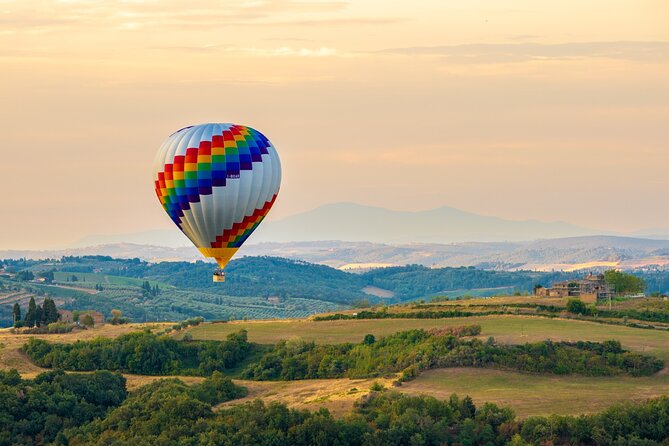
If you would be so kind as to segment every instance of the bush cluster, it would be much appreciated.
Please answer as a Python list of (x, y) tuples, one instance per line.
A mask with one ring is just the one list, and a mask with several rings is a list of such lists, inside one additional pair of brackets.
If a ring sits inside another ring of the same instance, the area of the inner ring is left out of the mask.
[[(46, 444), (66, 445), (71, 444), (68, 432), (95, 419), (106, 419), (111, 409), (117, 408), (112, 414), (132, 413), (132, 404), (144, 404), (140, 410), (151, 411), (158, 407), (156, 414), (168, 423), (174, 422), (175, 412), (166, 404), (174, 400), (169, 398), (171, 391), (181, 395), (180, 402), (188, 401), (177, 408), (186, 410), (190, 407), (203, 407), (210, 412), (210, 406), (244, 396), (248, 393), (245, 388), (237, 386), (217, 372), (199, 384), (188, 386), (177, 380), (160, 380), (142, 388), (139, 392), (140, 398), (134, 396), (124, 405), (127, 395), (125, 378), (121, 374), (104, 371), (98, 371), (91, 374), (65, 373), (61, 371), (52, 371), (39, 375), (33, 380), (23, 380), (16, 370), (6, 372), (0, 371), (0, 446)], [(134, 420), (135, 426), (117, 425), (119, 429), (147, 427), (143, 420)], [(154, 406), (140, 397), (148, 394), (152, 395)], [(133, 435), (142, 435), (138, 430)], [(163, 398), (162, 403), (156, 400)]]
[(70, 344), (60, 344), (50, 343), (44, 340), (31, 338), (21, 349), (38, 365), (42, 367), (79, 371), (110, 370), (149, 375), (174, 375), (179, 374), (208, 375), (215, 371), (223, 371), (234, 367), (251, 352), (252, 346), (248, 343), (246, 330), (228, 335), (227, 341), (211, 341), (181, 342), (166, 336), (158, 336), (149, 332), (138, 332), (126, 334), (114, 339), (100, 338), (88, 341), (80, 341)]

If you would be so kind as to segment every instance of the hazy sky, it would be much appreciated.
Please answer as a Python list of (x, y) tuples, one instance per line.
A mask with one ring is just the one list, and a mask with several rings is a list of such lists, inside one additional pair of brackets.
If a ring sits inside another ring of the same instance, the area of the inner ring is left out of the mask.
[(449, 205), (469, 211), (515, 219), (563, 220), (587, 226), (620, 231), (669, 226), (669, 7), (667, 0), (537, 0), (327, 1), (94, 1), (0, 1), (0, 185), (1, 189), (0, 248), (41, 248), (65, 245), (91, 234), (112, 234), (173, 227), (154, 195), (151, 174), (152, 157), (163, 140), (176, 129), (200, 122), (233, 122), (254, 126), (271, 139), (282, 157), (284, 179), (281, 194), (269, 218), (278, 218), (331, 202), (351, 201), (401, 210), (417, 210)]

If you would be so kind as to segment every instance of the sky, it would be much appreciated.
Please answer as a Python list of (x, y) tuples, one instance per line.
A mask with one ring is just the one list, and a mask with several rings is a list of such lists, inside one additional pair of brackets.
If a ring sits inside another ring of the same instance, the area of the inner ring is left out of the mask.
[(153, 156), (164, 139), (180, 127), (203, 122), (233, 122), (258, 128), (276, 145), (283, 164), (282, 192), (268, 218), (277, 219), (328, 203), (347, 201), (399, 210), (422, 210), (447, 205), (473, 212), (513, 219), (560, 220), (614, 232), (669, 225), (669, 4), (664, 0), (432, 0), (390, 1), (192, 0), (188, 1), (0, 0), (0, 189), (3, 203), (0, 221), (0, 250), (64, 247), (91, 234), (119, 234), (174, 227), (155, 197), (151, 175)]

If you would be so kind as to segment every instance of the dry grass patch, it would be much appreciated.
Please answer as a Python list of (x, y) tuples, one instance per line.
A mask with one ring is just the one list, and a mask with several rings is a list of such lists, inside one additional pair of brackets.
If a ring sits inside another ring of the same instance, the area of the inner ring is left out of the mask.
[(373, 383), (377, 382), (389, 388), (394, 379), (379, 378), (375, 379), (344, 379), (326, 379), (283, 381), (260, 381), (232, 380), (237, 384), (248, 388), (249, 392), (247, 397), (227, 402), (216, 407), (220, 408), (240, 404), (260, 398), (265, 402), (278, 401), (284, 403), (292, 408), (315, 410), (323, 407), (338, 415), (342, 415), (352, 410), (354, 402), (364, 395), (368, 394)]
[(122, 374), (126, 378), (127, 388), (130, 391), (136, 390), (138, 388), (151, 383), (158, 380), (163, 379), (178, 379), (189, 385), (201, 383), (205, 379), (204, 377), (184, 376), (154, 376), (144, 375), (126, 374)]

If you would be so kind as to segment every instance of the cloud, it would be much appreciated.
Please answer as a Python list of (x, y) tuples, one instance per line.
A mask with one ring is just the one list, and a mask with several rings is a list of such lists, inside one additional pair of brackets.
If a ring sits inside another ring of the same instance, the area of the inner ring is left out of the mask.
[(401, 19), (353, 17), (342, 15), (350, 5), (346, 1), (246, 0), (231, 0), (224, 2), (213, 0), (191, 0), (186, 8), (181, 0), (152, 1), (128, 0), (121, 2), (108, 2), (97, 0), (50, 0), (37, 9), (28, 2), (12, 1), (5, 3), (0, 15), (0, 24), (4, 32), (21, 32), (42, 33), (71, 30), (78, 27), (110, 28), (121, 30), (156, 29), (188, 29), (219, 28), (223, 26), (341, 26), (359, 24), (378, 24), (393, 23)]
[(151, 49), (170, 51), (185, 51), (191, 53), (195, 52), (208, 53), (223, 53), (269, 57), (279, 57), (283, 56), (302, 57), (325, 57), (343, 55), (334, 48), (322, 46), (314, 48), (285, 46), (270, 48), (248, 47), (238, 47), (227, 45), (207, 44), (199, 46), (184, 46), (186, 45), (176, 46), (154, 47)]
[(542, 60), (552, 60), (602, 58), (617, 59), (641, 62), (662, 62), (669, 61), (669, 42), (657, 41), (619, 41), (615, 42), (577, 42), (554, 44), (527, 43), (483, 44), (472, 44), (429, 46), (420, 46), (384, 49), (376, 53), (412, 56), (440, 56), (457, 63), (474, 63), (478, 64), (495, 63), (509, 63)]

